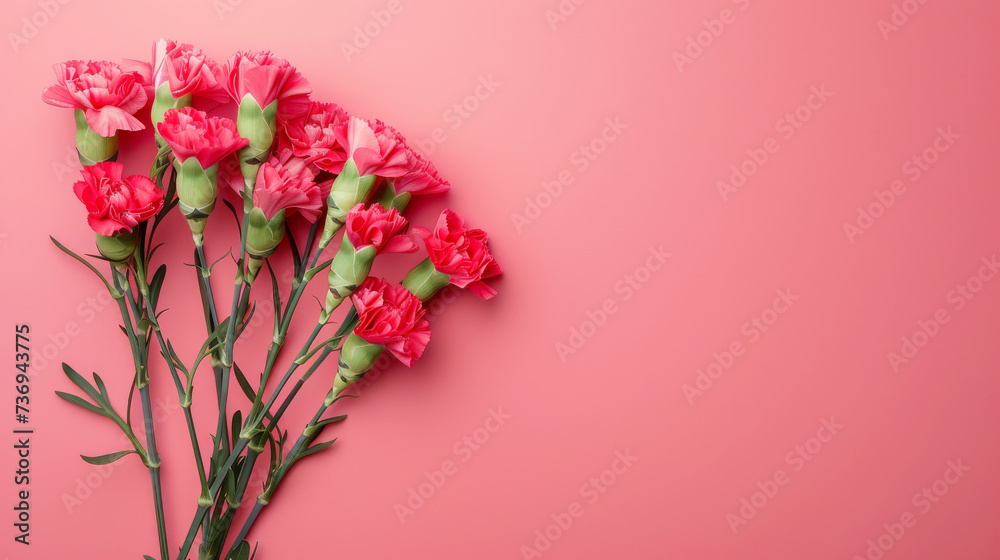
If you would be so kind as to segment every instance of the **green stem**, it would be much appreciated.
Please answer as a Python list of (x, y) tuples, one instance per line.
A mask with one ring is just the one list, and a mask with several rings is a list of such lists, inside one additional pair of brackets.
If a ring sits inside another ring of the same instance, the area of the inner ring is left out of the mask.
[[(227, 404), (229, 379), (231, 374), (235, 327), (238, 308), (245, 282), (244, 273), (244, 263), (246, 251), (247, 228), (246, 224), (248, 212), (245, 211), (241, 233), (240, 256), (238, 262), (238, 269), (235, 281), (233, 301), (225, 341), (225, 350), (219, 394), (219, 415), (217, 424), (216, 445), (213, 449), (213, 459), (216, 450), (221, 448), (227, 456), (225, 463), (218, 471), (213, 470), (214, 479), (209, 489), (209, 499), (214, 503), (225, 480), (226, 474), (246, 445), (241, 439), (241, 444), (229, 449)], [(178, 555), (178, 560), (185, 560), (206, 514), (212, 506), (199, 504), (193, 520)], [(246, 286), (247, 300), (249, 299), (249, 286)]]
[[(149, 470), (154, 501), (154, 509), (161, 557), (165, 558), (169, 557), (160, 476), (160, 459), (157, 451), (149, 387), (148, 373), (146, 369), (148, 354), (142, 351), (135, 352), (138, 348), (138, 340), (133, 325), (141, 321), (142, 315), (136, 305), (128, 279), (112, 265), (112, 272), (117, 290), (122, 291), (122, 280), (124, 280), (124, 298), (118, 300), (119, 306), (126, 329), (133, 346), (133, 356), (137, 365), (136, 375), (140, 393), (146, 439), (147, 457), (147, 466)], [(132, 313), (131, 317), (123, 300), (127, 301)]]
[[(269, 348), (265, 368), (261, 376), (261, 381), (251, 411), (256, 411), (262, 400), (267, 381), (278, 354), (283, 346), (293, 314), (304, 292), (307, 282), (303, 282), (306, 273), (316, 266), (325, 247), (318, 246), (308, 267), (302, 266), (296, 275), (290, 300), (282, 313), (275, 339)], [(213, 501), (217, 498), (226, 474), (249, 443), (249, 439), (241, 436), (234, 444), (223, 466), (216, 472), (209, 491)], [(263, 422), (277, 397), (299, 364), (293, 363), (259, 415), (255, 416), (252, 422), (255, 426)], [(190, 550), (199, 525), (209, 509), (200, 505), (181, 551), (183, 556)], [(223, 382), (223, 396), (228, 385), (229, 369), (231, 365), (231, 334), (235, 320), (231, 318), (227, 338), (227, 348), (226, 355), (230, 358), (224, 361), (227, 369)], [(318, 323), (296, 360), (308, 354), (309, 348), (325, 323)], [(240, 266), (241, 274), (237, 279), (242, 281), (242, 270), (245, 254), (247, 227), (242, 227)], [(307, 255), (312, 251), (317, 225), (313, 224), (303, 255)], [(249, 473), (252, 469), (257, 456), (251, 459), (249, 451), (243, 468)], [(249, 479), (248, 475), (239, 477), (247, 480), (236, 490), (241, 499)], [(220, 396), (220, 421), (224, 417), (223, 400)], [(276, 425), (277, 418), (273, 418), (268, 429)], [(301, 385), (297, 385), (290, 396), (294, 396)]]
[[(203, 246), (195, 246), (195, 265), (199, 280), (208, 336), (214, 333), (218, 325), (218, 314), (213, 291), (210, 280), (211, 271), (206, 258)], [(216, 359), (213, 368), (215, 375), (217, 398), (221, 397), (221, 387), (222, 369), (218, 364), (221, 360), (218, 350), (214, 350), (212, 356)]]
[(235, 548), (243, 541), (256, 520), (260, 512), (269, 501), (271, 496), (284, 477), (290, 467), (297, 459), (308, 438), (306, 432), (317, 425), (328, 407), (324, 402), (298, 438), (286, 458), (270, 483), (267, 490), (259, 498), (253, 510), (241, 529), (234, 542), (233, 546), (227, 554), (231, 554)]
[(154, 331), (175, 384), (185, 417), (193, 452), (197, 467), (200, 484), (202, 488), (202, 496), (207, 497), (208, 493), (207, 479), (203, 460), (190, 407), (190, 403), (186, 394), (183, 383), (173, 361), (168, 354), (168, 347), (155, 317), (155, 308), (145, 295), (144, 301), (153, 321)]

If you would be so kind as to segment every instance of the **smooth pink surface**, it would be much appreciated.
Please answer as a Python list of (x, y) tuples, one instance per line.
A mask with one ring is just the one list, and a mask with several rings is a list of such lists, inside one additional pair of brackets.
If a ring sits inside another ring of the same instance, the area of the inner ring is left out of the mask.
[[(145, 58), (160, 36), (189, 41), (222, 61), (237, 49), (271, 48), (297, 65), (318, 94), (359, 115), (381, 118), (424, 148), (455, 189), (414, 209), (413, 223), (427, 225), (447, 205), (488, 231), (504, 273), (488, 303), (467, 293), (432, 312), (432, 343), (413, 371), (394, 365), (343, 407), (351, 416), (329, 433), (341, 437), (331, 452), (298, 465), (251, 535), (261, 541), (258, 558), (533, 558), (539, 530), (556, 537), (541, 558), (828, 559), (877, 558), (868, 541), (882, 539), (884, 559), (997, 559), (1000, 512), (997, 376), (1000, 279), (972, 280), (1000, 247), (995, 165), (998, 144), (997, 3), (896, 0), (827, 2), (751, 1), (584, 2), (553, 29), (545, 17), (559, 2), (378, 1), (265, 3), (259, 0), (200, 0), (169, 3), (46, 1), (59, 11), (47, 18), (36, 0), (7, 2), (4, 36), (23, 33), (24, 17), (45, 23), (24, 43), (4, 46), (1, 218), (4, 330), (27, 321), (34, 331), (31, 547), (13, 543), (13, 375), (0, 384), (2, 555), (14, 558), (136, 558), (157, 550), (147, 472), (135, 460), (123, 461), (102, 472), (78, 459), (123, 448), (114, 427), (53, 397), (70, 387), (56, 363), (104, 374), (120, 407), (126, 399), (130, 355), (116, 328), (118, 317), (95, 278), (49, 244), (49, 233), (80, 251), (91, 248), (84, 210), (72, 195), (72, 115), (40, 101), (54, 63), (73, 58)], [(153, 375), (171, 547), (178, 547), (193, 512), (197, 489), (182, 416), (166, 371), (158, 363)], [(170, 264), (163, 327), (190, 361), (202, 329), (186, 227), (178, 215), (163, 230), (173, 239), (158, 258)], [(329, 386), (332, 369), (312, 379), (285, 425), (297, 433)], [(195, 412), (204, 444), (213, 427), (212, 384), (206, 369), (196, 383)], [(261, 323), (237, 349), (238, 361), (259, 363), (271, 334), (266, 304)], [(209, 256), (218, 259), (234, 241), (225, 209), (210, 219)], [(852, 239), (843, 230), (899, 180), (893, 203)], [(752, 153), (760, 160), (768, 160), (726, 201), (717, 189)], [(396, 510), (436, 472), (452, 472), (403, 523)], [(919, 328), (936, 332), (898, 372), (888, 361)], [(422, 254), (384, 257), (375, 271), (397, 280)], [(734, 534), (730, 522), (761, 488), (774, 495)], [(684, 391), (709, 367), (718, 378), (691, 404)], [(885, 39), (878, 23), (893, 17), (894, 3), (914, 13)], [(707, 48), (679, 70), (675, 56), (700, 34)], [(124, 159), (129, 173), (144, 173), (153, 150), (147, 134), (143, 153)], [(303, 339), (317, 310), (305, 299), (291, 345)], [(229, 298), (232, 263), (222, 263), (214, 281), (220, 302)], [(958, 136), (940, 141), (926, 170), (907, 162), (934, 146), (940, 129)], [(377, 34), (349, 58), (342, 51), (366, 25)], [(557, 344), (569, 344), (574, 327), (592, 336), (562, 360)], [(577, 150), (603, 134), (599, 156), (590, 162)], [(744, 324), (761, 315), (774, 325), (759, 333)], [(572, 512), (583, 513), (565, 530), (549, 527)], [(627, 469), (615, 452), (638, 457)], [(952, 290), (968, 282), (972, 300)], [(959, 479), (948, 462), (969, 467)], [(500, 427), (490, 411), (509, 415)], [(775, 292), (797, 297), (789, 307)]]

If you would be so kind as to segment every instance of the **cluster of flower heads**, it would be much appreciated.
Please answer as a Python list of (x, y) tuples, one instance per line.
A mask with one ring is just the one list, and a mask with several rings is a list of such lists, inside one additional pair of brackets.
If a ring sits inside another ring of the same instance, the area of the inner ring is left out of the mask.
[[(349, 296), (357, 310), (360, 322), (342, 351), (342, 374), (363, 375), (368, 347), (387, 350), (409, 366), (421, 354), (430, 336), (423, 303), (448, 283), (469, 289), (485, 300), (497, 293), (482, 280), (502, 273), (488, 248), (486, 232), (467, 228), (461, 216), (446, 209), (433, 229), (415, 228), (430, 257), (411, 271), (399, 286), (367, 276), (376, 254), (417, 251), (417, 245), (406, 235), (407, 221), (401, 214), (413, 196), (442, 193), (451, 188), (433, 165), (410, 147), (399, 132), (382, 122), (355, 117), (334, 103), (313, 101), (310, 83), (287, 61), (269, 52), (239, 52), (221, 65), (192, 45), (159, 39), (154, 45), (152, 63), (129, 60), (120, 63), (71, 61), (55, 65), (56, 83), (43, 91), (44, 102), (76, 110), (77, 146), (85, 170), (73, 189), (87, 207), (89, 224), (98, 236), (98, 247), (107, 246), (107, 238), (128, 238), (141, 223), (157, 214), (165, 203), (163, 191), (146, 176), (123, 177), (123, 166), (115, 162), (119, 133), (145, 129), (138, 115), (147, 107), (158, 144), (169, 149), (175, 171), (178, 207), (190, 224), (196, 244), (202, 243), (205, 222), (221, 192), (244, 206), (248, 256), (259, 261), (275, 251), (283, 237), (285, 220), (294, 214), (312, 224), (326, 216), (320, 246), (324, 247), (341, 228), (345, 228), (342, 244), (330, 268), (326, 315)], [(231, 101), (238, 105), (236, 121), (205, 113)], [(378, 203), (368, 201), (378, 192)], [(351, 364), (353, 353), (361, 360)]]

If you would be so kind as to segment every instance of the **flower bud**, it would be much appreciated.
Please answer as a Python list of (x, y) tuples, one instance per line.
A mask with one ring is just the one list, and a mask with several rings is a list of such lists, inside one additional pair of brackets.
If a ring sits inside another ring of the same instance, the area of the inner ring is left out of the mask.
[(411, 270), (403, 279), (402, 284), (408, 290), (422, 301), (426, 301), (433, 297), (436, 293), (451, 283), (448, 275), (438, 271), (428, 257)]
[(162, 146), (164, 142), (158, 131), (158, 124), (164, 121), (164, 116), (167, 111), (171, 109), (178, 109), (192, 105), (193, 96), (189, 94), (178, 98), (173, 97), (169, 82), (165, 82), (156, 89), (151, 111), (151, 117), (152, 127), (154, 131), (154, 137), (158, 146)]
[(107, 236), (96, 233), (96, 244), (101, 255), (116, 264), (123, 264), (131, 260), (136, 248), (136, 235), (132, 232), (124, 232)]
[(325, 248), (344, 224), (348, 212), (357, 204), (366, 202), (372, 191), (378, 178), (376, 175), (359, 176), (357, 167), (353, 159), (349, 159), (345, 164), (342, 171), (333, 182), (327, 202), (328, 206), (324, 230), (320, 243), (320, 248)]
[(236, 122), (240, 136), (249, 140), (249, 144), (237, 152), (245, 182), (246, 193), (251, 193), (256, 180), (256, 176), (260, 165), (268, 159), (276, 134), (277, 101), (262, 109), (252, 95), (247, 93), (240, 102)]
[(326, 399), (326, 405), (329, 406), (343, 390), (361, 378), (372, 369), (377, 359), (385, 349), (384, 345), (368, 343), (356, 334), (352, 333), (345, 340), (342, 346), (338, 363), (338, 370), (333, 387)]
[(85, 112), (80, 109), (75, 109), (76, 134), (75, 139), (81, 165), (87, 166), (104, 161), (113, 161), (117, 159), (118, 147), (118, 139), (117, 132), (111, 137), (102, 136), (92, 129), (86, 119)]
[(329, 284), (325, 308), (320, 317), (320, 322), (324, 324), (335, 309), (368, 277), (378, 249), (372, 245), (367, 245), (358, 250), (351, 243), (346, 235), (342, 241), (342, 245), (331, 264), (328, 278)]

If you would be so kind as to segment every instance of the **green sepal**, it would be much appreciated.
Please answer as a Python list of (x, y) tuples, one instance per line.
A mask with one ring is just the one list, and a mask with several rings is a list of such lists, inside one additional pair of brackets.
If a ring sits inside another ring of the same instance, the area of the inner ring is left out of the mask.
[(269, 157), (276, 134), (276, 123), (277, 101), (262, 109), (256, 100), (248, 92), (239, 103), (236, 124), (240, 136), (249, 140), (249, 144), (237, 152), (238, 157), (244, 178), (245, 194), (251, 194), (259, 168)]
[(320, 242), (320, 247), (325, 248), (343, 225), (346, 220), (347, 213), (356, 205), (367, 201), (378, 179), (376, 175), (359, 176), (359, 171), (353, 159), (349, 159), (345, 164), (343, 169), (333, 182), (327, 201), (328, 205), (323, 235)]
[(376, 202), (388, 210), (394, 207), (401, 215), (413, 196), (409, 193), (405, 192), (397, 194), (394, 188), (392, 180), (386, 180), (383, 187), (380, 192)]
[(205, 169), (195, 157), (189, 157), (182, 162), (178, 159), (174, 159), (174, 165), (177, 172), (176, 189), (178, 200), (178, 207), (185, 218), (196, 219), (206, 218), (214, 209), (217, 197), (217, 191), (218, 163)]
[(162, 139), (159, 134), (157, 125), (165, 120), (165, 113), (172, 109), (180, 109), (191, 105), (194, 97), (190, 94), (174, 99), (169, 83), (163, 83), (156, 90), (151, 109), (151, 122), (155, 137), (158, 145), (163, 145)]
[(76, 128), (75, 140), (81, 164), (86, 166), (105, 161), (114, 161), (117, 157), (119, 143), (117, 134), (111, 137), (102, 136), (92, 129), (86, 119), (85, 111), (75, 108), (74, 113)]
[(422, 301), (426, 302), (439, 291), (449, 285), (450, 281), (450, 277), (446, 274), (437, 271), (430, 259), (427, 258), (412, 269), (403, 279), (402, 284), (408, 290)]
[(136, 232), (122, 232), (107, 236), (99, 234), (95, 234), (95, 242), (100, 254), (113, 263), (118, 264), (123, 264), (131, 261), (137, 247)]
[(284, 224), (285, 218), (285, 209), (279, 210), (269, 221), (260, 208), (253, 208), (247, 216), (247, 232), (246, 249), (248, 254), (260, 258), (264, 258), (275, 252), (285, 234)]

